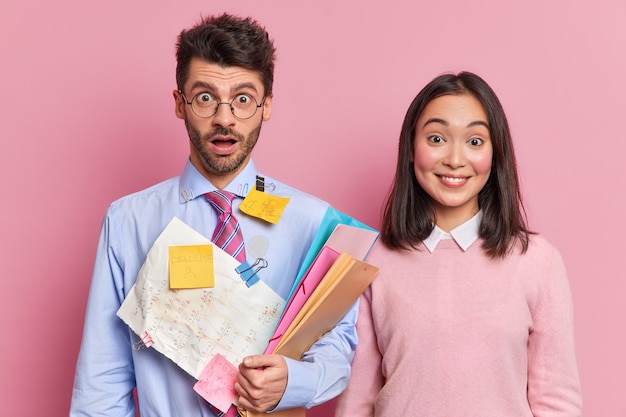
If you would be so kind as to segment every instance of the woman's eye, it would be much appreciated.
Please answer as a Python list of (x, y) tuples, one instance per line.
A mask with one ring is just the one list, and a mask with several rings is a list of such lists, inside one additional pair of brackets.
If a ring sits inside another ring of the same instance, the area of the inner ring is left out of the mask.
[(484, 142), (482, 139), (478, 138), (473, 138), (469, 140), (469, 144), (473, 146), (479, 146), (483, 144)]
[(441, 136), (435, 135), (428, 137), (428, 141), (434, 143), (440, 143), (444, 142), (444, 140)]

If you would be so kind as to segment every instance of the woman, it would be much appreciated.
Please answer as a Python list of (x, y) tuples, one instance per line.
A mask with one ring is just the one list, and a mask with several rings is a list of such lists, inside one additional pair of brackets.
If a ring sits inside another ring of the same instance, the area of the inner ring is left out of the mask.
[(350, 382), (337, 405), (337, 416), (511, 417), (580, 416), (582, 404), (574, 349), (572, 301), (565, 270), (559, 252), (542, 237), (528, 230), (521, 198), (512, 141), (506, 117), (496, 94), (483, 79), (469, 72), (446, 74), (433, 79), (414, 99), (407, 112), (402, 127), (395, 180), (384, 210), (381, 238), (367, 260), (382, 269), (378, 277), (362, 296), (357, 327), (359, 339)]

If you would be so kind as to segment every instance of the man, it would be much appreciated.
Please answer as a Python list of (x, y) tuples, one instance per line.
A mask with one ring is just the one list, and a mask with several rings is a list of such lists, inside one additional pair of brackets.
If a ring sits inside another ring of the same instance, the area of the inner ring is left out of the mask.
[[(268, 264), (259, 274), (261, 279), (284, 299), (288, 297), (302, 261), (329, 207), (327, 203), (259, 173), (250, 157), (263, 123), (271, 117), (275, 49), (265, 30), (255, 20), (225, 14), (206, 18), (192, 28), (181, 32), (177, 44), (177, 90), (173, 91), (176, 116), (184, 121), (189, 135), (190, 156), (181, 175), (111, 203), (103, 223), (86, 314), (84, 335), (77, 366), (70, 415), (135, 416), (134, 388), (142, 416), (215, 416), (213, 408), (192, 389), (196, 380), (155, 349), (133, 347), (140, 339), (116, 314), (135, 281), (153, 243), (174, 216), (209, 238), (219, 219), (204, 194), (222, 189), (234, 194), (233, 211), (239, 222), (247, 258), (251, 263), (261, 256)], [(278, 355), (254, 355), (245, 358), (240, 366), (236, 386), (239, 407), (256, 412), (275, 411), (296, 407), (309, 407), (325, 402), (339, 394), (346, 387), (356, 340), (355, 325), (357, 310), (354, 305), (339, 323), (297, 361)], [(288, 197), (289, 201), (278, 224), (271, 224), (241, 212), (237, 209), (247, 191), (254, 187), (258, 178), (264, 178), (265, 191), (274, 195)]]

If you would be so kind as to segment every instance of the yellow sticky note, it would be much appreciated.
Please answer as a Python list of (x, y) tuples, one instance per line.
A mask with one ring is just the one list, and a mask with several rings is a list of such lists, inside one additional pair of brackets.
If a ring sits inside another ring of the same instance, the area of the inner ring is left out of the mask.
[(289, 198), (276, 196), (263, 192), (257, 191), (255, 186), (247, 195), (241, 204), (239, 209), (248, 215), (259, 218), (274, 224), (278, 223), (286, 206), (289, 201)]
[(202, 245), (172, 246), (168, 246), (169, 266), (169, 280), (171, 289), (205, 288), (214, 286), (214, 275), (213, 246), (210, 244), (200, 244)]

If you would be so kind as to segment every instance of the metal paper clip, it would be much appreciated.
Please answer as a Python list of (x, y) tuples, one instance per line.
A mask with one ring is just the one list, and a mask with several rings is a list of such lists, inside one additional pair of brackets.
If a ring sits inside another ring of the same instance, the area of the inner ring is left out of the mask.
[(181, 195), (185, 202), (188, 202), (194, 198), (193, 193), (191, 190), (184, 189), (181, 191)]

